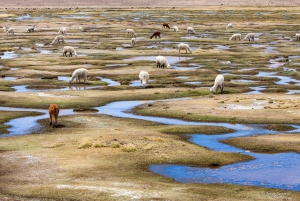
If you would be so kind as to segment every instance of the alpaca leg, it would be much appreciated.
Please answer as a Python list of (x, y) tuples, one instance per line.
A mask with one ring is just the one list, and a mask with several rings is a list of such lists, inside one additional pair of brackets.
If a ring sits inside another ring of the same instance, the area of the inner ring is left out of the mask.
[(49, 121), (50, 127), (52, 124), (52, 116), (50, 114)]

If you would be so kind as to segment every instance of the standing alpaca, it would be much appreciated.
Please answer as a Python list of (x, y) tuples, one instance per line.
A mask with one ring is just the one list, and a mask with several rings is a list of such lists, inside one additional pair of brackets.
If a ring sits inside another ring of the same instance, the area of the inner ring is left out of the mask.
[(132, 47), (134, 47), (136, 43), (136, 39), (134, 38), (132, 38), (131, 41)]
[(14, 35), (14, 28), (11, 27), (7, 29), (6, 27), (3, 27), (4, 33), (5, 31), (7, 35)]
[(27, 28), (27, 32), (34, 32), (34, 26), (31, 26)]
[(300, 33), (296, 33), (295, 38), (296, 36), (296, 41), (300, 41)]
[(178, 32), (178, 27), (176, 26), (173, 27), (174, 31), (174, 32)]
[(146, 71), (140, 71), (139, 76), (139, 78), (141, 81), (142, 86), (146, 85), (147, 83), (148, 85), (149, 77), (149, 73)]
[(87, 77), (88, 73), (88, 70), (84, 68), (78, 68), (80, 69), (76, 69), (73, 73), (69, 80), (69, 84), (70, 83), (75, 79), (76, 79), (76, 83), (78, 83), (79, 82), (80, 84), (80, 78), (84, 78), (84, 83), (86, 84)]
[(247, 40), (252, 41), (250, 40), (254, 41), (255, 34), (253, 33), (249, 33), (245, 36), (244, 40)]
[(170, 29), (170, 25), (169, 27), (168, 23), (163, 23), (163, 24), (162, 28), (166, 28)]
[(57, 127), (58, 121), (59, 108), (57, 104), (51, 104), (48, 109), (49, 113), (49, 118), (50, 126), (54, 125), (52, 126), (54, 127), (52, 128)]
[(69, 52), (69, 57), (72, 57), (73, 52), (74, 54), (77, 58), (77, 54), (74, 48), (70, 46), (64, 46), (63, 51), (63, 56), (66, 56), (67, 58), (67, 52)]
[(171, 68), (171, 67), (167, 60), (164, 56), (157, 56), (156, 58), (156, 62), (157, 68), (162, 68), (166, 67), (167, 68)]
[(227, 24), (226, 29), (228, 28), (232, 28), (232, 23), (228, 23), (230, 24)]
[(64, 36), (63, 35), (59, 35), (55, 37), (51, 44), (58, 43), (56, 44), (64, 43)]
[(234, 34), (228, 39), (231, 40), (238, 40), (236, 39), (241, 40), (241, 34), (237, 33), (235, 34)]
[(215, 79), (214, 86), (210, 88), (210, 92), (214, 93), (215, 91), (217, 94), (218, 89), (220, 88), (222, 94), (224, 86), (224, 76), (222, 75), (218, 75)]
[(161, 34), (160, 36), (161, 32), (157, 31), (155, 31), (150, 37), (151, 40), (154, 36), (156, 40), (157, 37), (161, 38)]

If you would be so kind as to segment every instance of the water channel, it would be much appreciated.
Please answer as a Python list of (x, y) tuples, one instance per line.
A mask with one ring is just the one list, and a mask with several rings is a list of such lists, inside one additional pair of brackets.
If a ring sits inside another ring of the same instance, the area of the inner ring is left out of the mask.
[[(170, 164), (158, 165), (151, 165), (150, 170), (155, 173), (172, 178), (181, 183), (223, 183), (272, 188), (300, 191), (300, 178), (296, 176), (300, 174), (299, 161), (300, 163), (300, 155), (292, 152), (288, 153), (270, 154), (266, 154), (254, 153), (227, 145), (220, 142), (220, 140), (237, 137), (249, 136), (263, 134), (278, 134), (278, 132), (265, 129), (265, 125), (247, 124), (214, 123), (212, 122), (190, 122), (177, 119), (158, 117), (136, 115), (131, 113), (131, 109), (145, 103), (150, 103), (154, 101), (118, 101), (99, 107), (94, 108), (98, 110), (98, 114), (108, 115), (120, 118), (132, 118), (150, 121), (168, 125), (198, 125), (221, 126), (234, 129), (235, 132), (219, 135), (206, 135), (199, 133), (189, 135), (190, 141), (200, 146), (206, 147), (212, 150), (226, 152), (243, 153), (255, 157), (255, 160), (237, 163), (217, 168), (204, 168)], [(0, 110), (13, 111), (34, 111), (43, 113), (44, 115), (29, 117), (24, 117), (11, 120), (6, 124), (10, 126), (9, 133), (0, 137), (8, 137), (32, 133), (39, 130), (40, 126), (37, 122), (38, 120), (48, 118), (47, 110), (0, 107)], [(72, 109), (60, 110), (60, 116), (75, 114)], [(296, 125), (291, 125), (296, 129), (286, 133), (296, 133), (300, 132), (300, 126)], [(163, 100), (166, 101), (173, 101), (171, 100)]]

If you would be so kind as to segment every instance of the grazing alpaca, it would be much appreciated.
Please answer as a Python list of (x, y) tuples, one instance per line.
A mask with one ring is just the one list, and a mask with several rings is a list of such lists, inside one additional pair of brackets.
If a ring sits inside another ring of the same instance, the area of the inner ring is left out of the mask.
[(58, 33), (59, 34), (66, 35), (66, 28), (64, 27), (60, 29)]
[(139, 78), (141, 81), (142, 86), (146, 85), (147, 83), (148, 85), (149, 77), (149, 73), (146, 71), (140, 71), (139, 76)]
[(50, 126), (57, 127), (58, 121), (59, 108), (57, 104), (51, 104), (48, 109), (49, 113), (49, 118)]
[(14, 35), (14, 28), (11, 27), (7, 29), (6, 27), (3, 27), (4, 33), (5, 31), (7, 35)]
[(51, 44), (58, 43), (56, 44), (64, 43), (64, 36), (63, 35), (59, 35), (55, 37)]
[(192, 52), (192, 51), (189, 46), (189, 45), (184, 43), (180, 43), (178, 46), (179, 52), (179, 54), (181, 50), (185, 50), (187, 54), (187, 52), (188, 50), (191, 54)]
[(173, 28), (175, 32), (178, 32), (178, 28), (179, 27), (175, 26)]
[(231, 40), (238, 40), (236, 39), (241, 40), (241, 34), (237, 33), (238, 34), (234, 34), (228, 39)]
[(168, 23), (163, 23), (163, 24), (162, 28), (166, 28), (170, 29), (170, 25), (169, 27)]
[(188, 27), (187, 30), (188, 33), (195, 34), (196, 33), (193, 27)]
[(84, 68), (78, 68), (80, 69), (76, 69), (73, 73), (69, 80), (69, 84), (70, 83), (75, 79), (76, 79), (76, 83), (78, 83), (79, 82), (80, 84), (80, 78), (84, 78), (84, 83), (86, 83), (88, 72), (88, 70)]
[(66, 56), (67, 58), (67, 52), (69, 52), (69, 57), (72, 57), (73, 52), (74, 54), (77, 58), (77, 54), (74, 48), (70, 46), (64, 46), (63, 51), (63, 56)]
[(34, 26), (30, 26), (29, 28), (28, 26), (27, 32), (34, 32)]
[(158, 31), (155, 31), (150, 37), (151, 40), (154, 36), (156, 40), (157, 37), (161, 38), (160, 34), (162, 33)]
[(228, 28), (232, 28), (232, 25), (234, 24), (230, 23), (228, 25), (227, 23), (226, 30)]
[(133, 29), (127, 29), (126, 32), (127, 32), (127, 36), (132, 36), (133, 37), (137, 36), (137, 35)]
[(224, 86), (224, 76), (222, 75), (218, 75), (215, 79), (214, 86), (210, 88), (210, 92), (214, 93), (215, 91), (217, 94), (218, 89), (220, 88), (222, 94)]
[(244, 40), (247, 40), (252, 41), (250, 40), (254, 41), (255, 34), (253, 33), (249, 33), (245, 36)]
[(171, 67), (167, 60), (164, 56), (157, 56), (156, 58), (156, 62), (157, 68), (162, 68), (166, 67), (167, 68), (171, 68)]

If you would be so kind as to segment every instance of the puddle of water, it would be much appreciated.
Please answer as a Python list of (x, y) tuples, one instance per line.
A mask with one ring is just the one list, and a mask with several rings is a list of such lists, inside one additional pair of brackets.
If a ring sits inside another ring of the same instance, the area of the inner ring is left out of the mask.
[(178, 76), (175, 78), (184, 79), (188, 79), (190, 77), (186, 76)]
[(122, 47), (118, 47), (117, 46), (116, 50), (120, 51), (124, 49)]
[(238, 80), (232, 80), (229, 82), (234, 83), (254, 83), (258, 81), (249, 80), (241, 79), (240, 79)]
[(65, 39), (65, 42), (70, 43), (75, 43), (84, 42), (84, 40), (80, 39)]
[(119, 67), (128, 66), (128, 64), (107, 64), (106, 67)]
[(51, 54), (53, 52), (50, 50), (45, 50), (38, 48), (37, 47), (38, 52), (39, 50), (41, 54)]
[[(185, 61), (189, 59), (192, 59), (192, 57), (184, 57), (168, 56), (170, 57), (166, 57), (169, 63), (172, 67), (172, 68), (175, 67), (171, 65), (174, 65), (176, 63), (177, 63), (181, 61)], [(134, 61), (145, 60), (154, 61), (155, 63), (156, 59), (156, 56), (138, 56), (140, 57), (135, 57), (128, 59), (124, 59), (124, 61)]]
[(14, 18), (16, 20), (20, 20), (18, 21), (25, 20), (32, 20), (37, 21), (45, 19), (44, 15), (37, 17), (33, 17), (29, 14), (25, 14), (27, 15), (24, 15)]
[[(239, 163), (229, 165), (218, 168), (202, 168), (185, 166), (171, 165), (152, 165), (150, 168), (151, 171), (164, 176), (172, 178), (179, 182), (186, 183), (226, 183), (242, 185), (249, 185), (290, 190), (300, 190), (300, 180), (296, 179), (294, 175), (300, 173), (300, 169), (298, 167), (300, 160), (300, 155), (295, 153), (265, 154), (261, 154), (253, 153), (221, 143), (220, 140), (236, 137), (248, 136), (262, 134), (277, 134), (277, 132), (263, 129), (264, 125), (248, 125), (221, 123), (217, 126), (222, 126), (236, 130), (236, 132), (219, 135), (206, 135), (196, 134), (190, 135), (191, 139), (190, 141), (201, 146), (217, 151), (234, 152), (244, 153), (252, 156), (256, 158), (255, 160)], [(136, 101), (122, 101), (120, 102), (114, 102), (102, 107), (97, 107), (99, 113), (124, 118), (134, 118), (171, 125), (216, 125), (215, 123), (199, 122), (186, 122), (181, 120), (158, 117), (141, 116), (132, 114), (128, 112), (133, 108), (139, 105), (148, 102)], [(297, 129), (292, 132), (299, 132), (299, 126), (293, 125)], [(274, 177), (274, 175), (279, 175), (278, 177)]]
[(279, 81), (275, 82), (275, 84), (282, 85), (289, 85), (290, 83), (294, 83), (295, 85), (300, 86), (300, 81), (286, 76), (280, 76), (275, 74), (277, 73), (271, 72), (272, 73), (268, 72), (259, 72), (259, 74), (255, 76), (260, 77), (274, 77), (280, 79)]
[(43, 45), (45, 44), (37, 43), (34, 45), (41, 47), (45, 46)]
[(252, 91), (245, 93), (246, 94), (262, 94), (262, 92), (260, 92), (266, 88), (265, 86), (258, 86), (256, 87), (249, 87)]
[(13, 77), (9, 76), (1, 77), (0, 75), (0, 80), (14, 80), (19, 79), (17, 77)]
[(103, 78), (99, 76), (96, 77), (98, 78), (107, 83), (108, 83), (108, 86), (119, 86), (122, 85), (118, 82), (112, 80), (108, 78)]
[(219, 45), (215, 45), (217, 46), (213, 49), (218, 50), (227, 50), (231, 48), (229, 46)]
[(7, 51), (6, 53), (5, 51), (3, 55), (0, 55), (1, 59), (12, 59), (18, 57), (18, 55), (13, 52), (15, 51)]
[(184, 84), (195, 85), (201, 84), (203, 82), (199, 82), (195, 81), (193, 82), (184, 82)]
[(15, 70), (19, 70), (21, 68), (10, 68), (10, 70), (15, 71)]
[(61, 17), (62, 18), (67, 19), (80, 18), (78, 19), (90, 18), (90, 16), (82, 15), (64, 15), (59, 17)]

